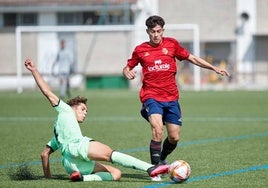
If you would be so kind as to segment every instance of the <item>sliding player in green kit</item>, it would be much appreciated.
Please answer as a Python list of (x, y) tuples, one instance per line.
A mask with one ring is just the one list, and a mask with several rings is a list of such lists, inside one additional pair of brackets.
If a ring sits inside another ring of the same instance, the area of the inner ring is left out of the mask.
[[(53, 93), (48, 85), (40, 74), (32, 60), (27, 59), (24, 64), (27, 69), (31, 72), (37, 84), (41, 91), (48, 100), (52, 106), (57, 112), (58, 114), (54, 124), (54, 137), (51, 141), (54, 150), (59, 149), (62, 154), (62, 163), (67, 173), (70, 174), (71, 181), (118, 181), (121, 177), (121, 171), (113, 166), (102, 164), (96, 161), (105, 161), (115, 163), (123, 166), (148, 172), (149, 176), (153, 177), (162, 174), (167, 173), (168, 169), (168, 165), (153, 165), (117, 151), (112, 150), (109, 146), (82, 135), (79, 123), (81, 123), (85, 120), (87, 113), (87, 107), (86, 105), (87, 99), (83, 97), (77, 97), (73, 98), (66, 103)], [(43, 167), (49, 167), (48, 158), (43, 160), (42, 158)], [(44, 172), (50, 172), (49, 169), (44, 168)]]

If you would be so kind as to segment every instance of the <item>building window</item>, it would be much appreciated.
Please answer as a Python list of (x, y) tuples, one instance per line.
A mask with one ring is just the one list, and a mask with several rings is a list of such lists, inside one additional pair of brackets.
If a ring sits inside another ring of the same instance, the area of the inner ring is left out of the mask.
[(83, 12), (83, 24), (86, 25), (94, 25), (98, 24), (99, 16), (94, 12)]
[(30, 26), (37, 25), (37, 14), (35, 13), (21, 13), (19, 14), (15, 13), (4, 13), (3, 15), (3, 19), (4, 27), (8, 27), (23, 26)]
[(93, 25), (122, 25), (133, 24), (133, 19), (132, 17), (133, 15), (122, 11), (120, 10), (116, 11), (112, 11), (102, 12), (99, 11), (94, 13), (94, 18), (95, 22), (93, 22)]
[(3, 15), (3, 19), (4, 27), (9, 27), (16, 26), (16, 20), (17, 14), (15, 13), (6, 13), (4, 14)]
[(82, 14), (80, 13), (58, 13), (57, 18), (58, 25), (81, 25), (82, 23)]
[(33, 13), (27, 13), (23, 14), (19, 14), (19, 24), (22, 25), (26, 26), (37, 25), (37, 14)]
[(122, 25), (131, 24), (133, 23), (133, 19), (131, 14), (126, 14), (126, 15), (121, 11), (109, 11), (105, 12), (97, 11), (94, 11), (90, 12), (84, 12), (78, 13), (80, 12), (66, 13), (58, 13), (57, 15), (57, 19), (58, 25)]

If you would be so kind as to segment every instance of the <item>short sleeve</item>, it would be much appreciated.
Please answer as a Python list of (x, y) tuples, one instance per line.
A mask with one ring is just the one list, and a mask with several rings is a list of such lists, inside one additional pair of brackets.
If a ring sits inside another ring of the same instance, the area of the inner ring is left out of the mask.
[(190, 55), (189, 51), (181, 46), (179, 42), (177, 42), (176, 47), (175, 55), (177, 59), (181, 61), (184, 60), (188, 59), (189, 55)]
[(51, 148), (53, 151), (53, 152), (57, 150), (59, 148), (58, 143), (55, 137), (53, 137), (47, 144), (47, 146)]

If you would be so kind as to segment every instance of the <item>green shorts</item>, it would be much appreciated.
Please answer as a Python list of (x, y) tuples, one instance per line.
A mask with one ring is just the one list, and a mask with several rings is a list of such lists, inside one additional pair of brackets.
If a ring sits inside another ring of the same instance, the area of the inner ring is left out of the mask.
[(93, 172), (95, 164), (95, 161), (91, 160), (87, 157), (89, 144), (91, 143), (89, 142), (94, 140), (93, 139), (86, 137), (81, 138), (83, 139), (78, 140), (75, 142), (69, 143), (62, 155), (62, 163), (67, 173), (70, 174), (74, 172), (74, 171), (78, 171), (83, 175), (91, 174)]

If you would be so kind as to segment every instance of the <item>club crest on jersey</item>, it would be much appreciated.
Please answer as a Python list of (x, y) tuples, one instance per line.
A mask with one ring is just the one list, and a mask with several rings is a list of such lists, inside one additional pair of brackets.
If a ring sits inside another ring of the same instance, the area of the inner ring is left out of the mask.
[(154, 71), (165, 71), (170, 69), (170, 65), (167, 63), (162, 63), (162, 60), (155, 60), (154, 62), (154, 66), (148, 66), (148, 70), (149, 72)]

